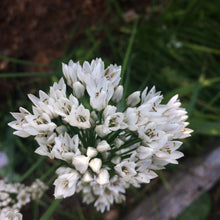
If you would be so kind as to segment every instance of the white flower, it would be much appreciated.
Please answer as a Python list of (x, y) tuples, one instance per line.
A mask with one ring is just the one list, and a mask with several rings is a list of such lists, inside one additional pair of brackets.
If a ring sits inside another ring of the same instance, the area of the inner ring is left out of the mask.
[(72, 108), (70, 114), (65, 117), (64, 120), (70, 124), (72, 126), (73, 126), (84, 129), (86, 128), (90, 128), (90, 113), (88, 109), (85, 109), (83, 105), (82, 104), (77, 108)]
[(162, 151), (158, 151), (155, 155), (155, 156), (157, 159), (161, 159), (165, 161), (167, 161), (167, 163), (178, 164), (177, 158), (178, 159), (184, 156), (184, 154), (182, 152), (178, 151), (171, 152), (167, 151), (169, 152), (165, 151), (167, 152)]
[(33, 182), (31, 186), (25, 186), (24, 184), (16, 183), (11, 183), (5, 182), (2, 180), (0, 180), (0, 219), (4, 220), (7, 219), (22, 219), (22, 215), (18, 211), (25, 205), (31, 201), (31, 200), (40, 199), (43, 194), (47, 188), (44, 183), (38, 180), (35, 180), (35, 182)]
[(38, 179), (36, 179), (32, 184), (30, 187), (31, 195), (32, 200), (36, 200), (40, 199), (45, 191), (45, 190), (49, 189), (48, 188), (43, 182)]
[[(188, 126), (186, 109), (182, 108), (177, 95), (171, 98), (167, 104), (161, 104), (163, 97), (153, 86), (149, 91), (147, 86), (143, 92), (137, 91), (128, 96), (126, 100), (127, 108), (123, 111), (119, 111), (119, 105), (115, 106), (123, 98), (123, 84), (119, 86), (121, 67), (116, 65), (105, 66), (101, 58), (97, 58), (90, 62), (86, 61), (82, 64), (71, 61), (67, 64), (62, 64), (63, 73), (67, 84), (70, 88), (67, 90), (63, 77), (50, 87), (49, 94), (39, 90), (39, 98), (30, 94), (29, 97), (33, 103), (32, 113), (21, 107), (19, 113), (11, 113), (15, 120), (8, 125), (15, 129), (14, 134), (23, 137), (34, 136), (39, 146), (35, 152), (43, 156), (47, 156), (52, 159), (65, 161), (66, 166), (59, 167), (56, 172), (58, 176), (54, 183), (56, 198), (64, 198), (72, 195), (76, 192), (83, 194), (83, 202), (89, 204), (93, 202), (96, 209), (102, 212), (109, 210), (112, 203), (120, 203), (124, 201), (126, 189), (130, 186), (139, 187), (143, 183), (149, 183), (151, 179), (156, 177), (155, 170), (164, 169), (168, 163), (178, 164), (177, 160), (184, 155), (179, 150), (182, 143), (178, 140), (188, 137), (192, 131)], [(20, 186), (5, 186), (0, 180), (0, 189), (5, 193), (0, 194), (4, 200), (0, 204), (0, 208), (12, 202), (8, 192), (22, 195)], [(38, 188), (40, 189), (39, 196), (46, 188), (35, 183), (35, 187), (30, 187), (27, 198), (37, 198)], [(28, 199), (23, 202), (14, 204), (13, 208), (20, 208)]]
[(35, 151), (35, 153), (36, 153), (43, 156), (47, 156), (51, 159), (55, 158), (54, 157), (54, 153), (52, 151), (55, 141), (56, 134), (54, 133), (49, 133), (48, 135), (44, 135), (40, 136), (40, 135), (35, 137), (35, 140), (38, 142), (39, 146)]
[(146, 170), (142, 172), (138, 172), (138, 173), (135, 177), (136, 180), (141, 183), (149, 183), (151, 179), (152, 179), (158, 176), (156, 173), (150, 170)]
[(124, 114), (119, 112), (117, 114), (116, 111), (116, 107), (108, 105), (105, 109), (103, 113), (104, 123), (102, 129), (103, 129), (103, 133), (106, 134), (110, 133), (112, 131), (116, 131), (120, 129), (125, 129), (127, 126), (125, 122), (124, 124)]
[(22, 220), (23, 218), (22, 214), (17, 211), (19, 210), (12, 210), (8, 211), (5, 215), (5, 216), (4, 220)]
[(26, 190), (22, 190), (18, 193), (17, 197), (19, 208), (26, 204), (30, 202), (31, 199), (30, 196), (29, 192), (28, 194)]
[(111, 65), (106, 69), (104, 69), (104, 62), (99, 58), (100, 59), (92, 60), (91, 64), (87, 63), (89, 62), (84, 62), (81, 70), (77, 72), (79, 80), (84, 84), (86, 85), (86, 89), (90, 97), (90, 103), (93, 108), (99, 111), (105, 108), (108, 103), (112, 97), (114, 92), (114, 88), (116, 88), (117, 87), (120, 80), (120, 75), (121, 69), (120, 65), (119, 67), (115, 65)]
[(62, 97), (58, 100), (57, 101), (54, 106), (56, 114), (60, 116), (65, 117), (70, 114), (71, 109), (76, 109), (78, 107), (79, 103), (78, 99), (71, 94), (68, 99), (67, 97)]
[(71, 138), (68, 133), (65, 132), (64, 135), (62, 134), (57, 137), (55, 137), (54, 141), (55, 143), (51, 153), (56, 158), (64, 160), (70, 163), (71, 163), (73, 157), (81, 154), (79, 148), (78, 150), (79, 140), (78, 135), (75, 135)]
[(136, 156), (141, 160), (144, 160), (152, 156), (154, 152), (154, 149), (150, 148), (151, 147), (139, 146), (136, 152)]
[(30, 115), (32, 114), (25, 109), (21, 107), (19, 109), (20, 113), (11, 113), (12, 115), (16, 120), (17, 121), (13, 121), (9, 123), (8, 124), (8, 125), (18, 131), (16, 131), (12, 133), (21, 137), (27, 137), (31, 135), (37, 135), (38, 133), (39, 132), (35, 129), (27, 129), (28, 125), (27, 121), (25, 117), (28, 115)]
[(114, 167), (114, 168), (119, 175), (125, 179), (125, 181), (130, 181), (137, 173), (135, 169), (136, 165), (134, 162), (132, 162), (124, 161), (120, 163)]
[(139, 114), (136, 108), (127, 108), (125, 112), (125, 117), (124, 121), (127, 125), (129, 130), (134, 131), (136, 131), (138, 128), (138, 114)]
[(65, 174), (58, 176), (54, 183), (55, 187), (55, 191), (54, 195), (56, 199), (69, 197), (70, 196), (74, 194), (76, 189), (76, 184), (79, 177), (79, 176), (78, 172), (74, 171), (73, 171), (70, 173)]

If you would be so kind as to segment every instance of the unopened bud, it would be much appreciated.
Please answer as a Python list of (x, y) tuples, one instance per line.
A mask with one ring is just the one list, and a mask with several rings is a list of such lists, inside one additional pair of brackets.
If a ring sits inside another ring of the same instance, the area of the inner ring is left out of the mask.
[(128, 98), (126, 100), (126, 104), (129, 106), (133, 107), (137, 105), (140, 101), (140, 91), (137, 91), (128, 96)]
[(79, 155), (79, 156), (74, 157), (72, 163), (75, 167), (76, 169), (77, 170), (81, 173), (85, 173), (88, 168), (89, 158), (83, 155)]
[(97, 158), (95, 158), (91, 160), (89, 164), (89, 165), (91, 168), (95, 173), (99, 173), (100, 171), (101, 165), (102, 167), (102, 163), (101, 159)]
[(101, 169), (101, 172), (99, 174), (97, 179), (96, 180), (98, 184), (103, 185), (109, 183), (109, 174), (107, 170), (105, 169)]
[(73, 85), (73, 91), (74, 95), (78, 98), (80, 98), (84, 95), (85, 89), (85, 88), (80, 82), (76, 81)]
[(97, 149), (99, 152), (103, 152), (107, 151), (111, 149), (109, 144), (107, 143), (108, 142), (104, 140), (102, 141), (97, 145)]
[(90, 158), (95, 157), (97, 154), (98, 153), (96, 149), (92, 147), (88, 147), (87, 150), (87, 156)]
[(112, 99), (113, 102), (117, 103), (122, 99), (123, 93), (123, 86), (121, 85), (119, 85), (114, 92)]
[(83, 177), (83, 181), (86, 182), (91, 182), (93, 179), (91, 174), (87, 171), (86, 172)]

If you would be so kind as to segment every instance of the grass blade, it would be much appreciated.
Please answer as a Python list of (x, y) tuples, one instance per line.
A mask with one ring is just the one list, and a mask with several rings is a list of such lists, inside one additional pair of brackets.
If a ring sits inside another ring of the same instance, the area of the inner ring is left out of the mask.
[(56, 199), (58, 200), (54, 200), (54, 201), (50, 206), (48, 209), (40, 219), (41, 220), (48, 220), (52, 218), (50, 218), (57, 208), (57, 206), (61, 203), (62, 199)]
[(0, 74), (0, 78), (11, 78), (26, 77), (39, 76), (43, 77), (41, 76), (46, 77), (50, 77), (54, 74), (56, 73), (54, 72), (22, 72), (18, 73), (2, 73)]
[(128, 62), (132, 47), (132, 45), (133, 45), (136, 32), (138, 23), (138, 18), (137, 18), (134, 23), (130, 39), (129, 38), (129, 43), (127, 48), (123, 62), (121, 76), (121, 80), (122, 84), (124, 82), (124, 78), (125, 72)]
[(45, 157), (40, 157), (37, 162), (33, 164), (30, 168), (31, 169), (28, 169), (26, 173), (19, 178), (18, 182), (21, 182), (32, 174), (32, 172), (38, 168), (38, 166), (42, 165), (41, 164), (45, 159)]

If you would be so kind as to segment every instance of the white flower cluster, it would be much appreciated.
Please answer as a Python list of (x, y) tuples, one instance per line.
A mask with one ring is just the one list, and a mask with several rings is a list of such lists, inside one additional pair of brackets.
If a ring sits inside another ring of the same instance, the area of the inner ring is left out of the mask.
[(41, 181), (37, 178), (32, 184), (31, 186), (26, 186), (22, 184), (18, 183), (6, 183), (5, 181), (1, 180), (0, 181), (0, 220), (21, 220), (23, 215), (19, 212), (21, 208), (32, 200), (36, 200), (40, 199), (45, 191), (48, 187)]
[(120, 203), (125, 200), (125, 189), (132, 185), (137, 188), (143, 183), (147, 183), (158, 175), (153, 171), (162, 169), (169, 163), (178, 164), (177, 160), (184, 154), (176, 150), (183, 144), (177, 140), (188, 137), (192, 131), (185, 127), (190, 123), (186, 122), (187, 116), (185, 109), (180, 107), (181, 104), (176, 94), (167, 104), (161, 104), (162, 96), (160, 92), (156, 92), (154, 86), (149, 92), (147, 87), (143, 92), (138, 91), (131, 94), (126, 100), (127, 108), (121, 113), (117, 107), (123, 95), (123, 86), (119, 85), (121, 66), (111, 65), (105, 68), (102, 59), (95, 59), (90, 63), (86, 61), (82, 64), (70, 61), (68, 65), (63, 64), (63, 72), (68, 86), (67, 88), (63, 78), (52, 86), (48, 94), (40, 90), (39, 98), (30, 94), (29, 98), (33, 103), (33, 114), (21, 107), (19, 113), (11, 113), (16, 120), (8, 124), (17, 131), (13, 133), (22, 137), (34, 136), (39, 145), (35, 152), (53, 159), (63, 160), (65, 165), (57, 170), (58, 178), (54, 181), (56, 198), (63, 198), (71, 196), (76, 192), (83, 192), (83, 201), (89, 204), (94, 202), (94, 206), (101, 212), (110, 209), (110, 205), (115, 202)]

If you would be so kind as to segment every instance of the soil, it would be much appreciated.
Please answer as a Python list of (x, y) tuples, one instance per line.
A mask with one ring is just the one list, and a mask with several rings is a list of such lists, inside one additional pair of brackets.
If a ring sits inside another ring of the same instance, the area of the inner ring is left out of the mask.
[(14, 0), (10, 1), (2, 1), (0, 9), (0, 29), (1, 35), (0, 50), (0, 54), (6, 56), (35, 61), (41, 63), (47, 63), (51, 60), (59, 57), (64, 46), (68, 38), (70, 31), (79, 23), (78, 27), (80, 27), (76, 33), (79, 34), (83, 32), (85, 28), (91, 25), (99, 18), (103, 15), (107, 6), (106, 1), (100, 0), (83, 0), (85, 1), (77, 0), (72, 1), (70, 0), (66, 1), (58, 0), (49, 1), (41, 0), (36, 1), (32, 0)]
[[(68, 0), (64, 1), (60, 0), (47, 1), (43, 0), (13, 0), (1, 2), (0, 9), (0, 31), (1, 35), (0, 46), (0, 55), (19, 59), (31, 61), (43, 64), (48, 64), (52, 61), (60, 57), (69, 37), (70, 32), (77, 24), (77, 30), (74, 36), (74, 41), (82, 35), (83, 35), (86, 28), (94, 24), (99, 18), (101, 21), (105, 14), (107, 6), (107, 1), (99, 0)], [(15, 93), (15, 87), (18, 86), (23, 89), (22, 85), (19, 84), (26, 79), (23, 79), (21, 82), (20, 78), (14, 79), (4, 79), (0, 78), (0, 99), (3, 104), (7, 106), (8, 95), (17, 96)], [(41, 72), (46, 71), (42, 68), (32, 66), (16, 65), (0, 59), (0, 73), (23, 72)]]

